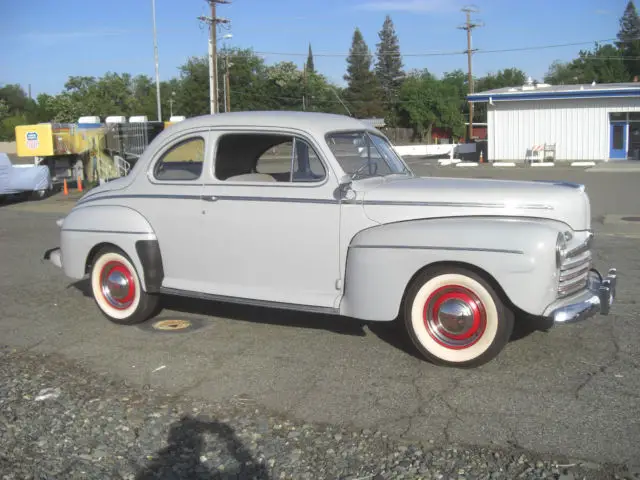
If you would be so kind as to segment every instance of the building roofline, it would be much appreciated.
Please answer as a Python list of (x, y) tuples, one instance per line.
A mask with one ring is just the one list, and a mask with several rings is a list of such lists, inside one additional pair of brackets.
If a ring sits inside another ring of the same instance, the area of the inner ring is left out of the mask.
[(562, 85), (558, 86), (544, 85), (536, 87), (522, 88), (505, 88), (475, 93), (467, 95), (469, 102), (491, 102), (525, 100), (540, 100), (600, 98), (640, 97), (640, 83), (617, 83), (619, 84), (579, 85)]

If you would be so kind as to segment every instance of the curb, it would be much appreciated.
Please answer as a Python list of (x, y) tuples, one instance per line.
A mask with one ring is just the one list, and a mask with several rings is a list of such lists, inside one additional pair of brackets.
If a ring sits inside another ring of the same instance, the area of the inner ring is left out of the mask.
[(542, 162), (540, 163), (531, 163), (530, 166), (533, 167), (554, 167), (556, 163), (552, 162)]
[(460, 162), (456, 164), (456, 167), (477, 167), (479, 164), (476, 162)]
[(494, 162), (491, 164), (495, 167), (516, 167), (516, 163), (514, 162)]
[(581, 162), (580, 161), (576, 162), (572, 162), (571, 165), (572, 166), (595, 166), (596, 164), (595, 162), (591, 161), (585, 161)]

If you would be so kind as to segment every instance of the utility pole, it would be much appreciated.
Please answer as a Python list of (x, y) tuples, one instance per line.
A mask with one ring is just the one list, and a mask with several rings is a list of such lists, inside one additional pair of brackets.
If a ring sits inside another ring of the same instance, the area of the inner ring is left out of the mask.
[(157, 120), (162, 122), (161, 107), (160, 82), (159, 77), (158, 47), (157, 43), (156, 22), (155, 1), (156, 0), (152, 0), (152, 6), (153, 28), (154, 50), (155, 71), (156, 89), (157, 111)]
[(231, 106), (230, 85), (230, 69), (229, 71), (230, 66), (228, 56), (225, 56), (226, 65), (225, 86), (225, 112), (231, 112)]
[[(472, 23), (471, 18), (471, 13), (479, 10), (473, 7), (468, 6), (461, 9), (466, 15), (466, 23), (458, 28), (467, 31), (467, 48), (466, 52), (468, 57), (468, 74), (469, 94), (474, 93), (474, 85), (472, 71), (472, 53), (477, 50), (472, 50), (472, 37), (471, 33), (474, 28), (484, 25), (480, 23)], [(469, 120), (468, 139), (470, 142), (473, 134), (473, 122), (474, 104), (469, 101)]]
[(210, 93), (210, 113), (214, 114), (219, 112), (218, 101), (218, 84), (217, 53), (217, 25), (230, 23), (228, 19), (217, 17), (216, 8), (217, 4), (228, 4), (232, 2), (225, 0), (205, 0), (210, 4), (211, 12), (211, 17), (199, 16), (198, 19), (208, 24), (210, 29), (209, 42), (209, 61)]
[(302, 103), (303, 111), (306, 111), (306, 101), (307, 81), (307, 67), (306, 62), (303, 67), (303, 92)]

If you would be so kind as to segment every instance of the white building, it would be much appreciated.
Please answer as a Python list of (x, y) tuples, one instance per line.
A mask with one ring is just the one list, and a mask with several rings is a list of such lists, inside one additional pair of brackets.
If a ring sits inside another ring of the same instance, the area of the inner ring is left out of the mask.
[(533, 85), (531, 81), (526, 85), (475, 93), (468, 96), (470, 102), (487, 104), (488, 142), (488, 161), (523, 161), (531, 159), (537, 161), (550, 157), (560, 161), (576, 161), (583, 160), (600, 161), (640, 159), (640, 83), (573, 85), (554, 86), (546, 84)]

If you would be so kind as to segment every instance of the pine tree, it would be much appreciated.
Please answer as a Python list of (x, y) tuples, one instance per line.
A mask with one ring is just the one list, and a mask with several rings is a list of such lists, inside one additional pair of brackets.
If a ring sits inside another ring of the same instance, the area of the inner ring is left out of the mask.
[(381, 90), (375, 74), (371, 69), (372, 63), (372, 57), (360, 30), (356, 28), (353, 35), (350, 53), (347, 59), (347, 72), (343, 78), (349, 83), (345, 93), (347, 101), (353, 103), (352, 113), (358, 118), (383, 116), (385, 111), (381, 102)]
[[(389, 15), (387, 15), (383, 24), (382, 30), (378, 34), (380, 41), (377, 45), (377, 62), (375, 68), (375, 72), (384, 93), (384, 98), (388, 106), (396, 105), (401, 81), (398, 77), (403, 76), (403, 68), (398, 39), (396, 34), (394, 25)], [(395, 123), (393, 120), (389, 123)]]
[(628, 74), (630, 78), (640, 74), (640, 18), (634, 4), (633, 0), (629, 0), (623, 15), (619, 20), (620, 28), (617, 36), (618, 40), (615, 44), (622, 53), (624, 57), (635, 57), (633, 58), (626, 58), (624, 61)]
[(313, 55), (312, 51), (311, 44), (309, 44), (308, 52), (308, 56), (306, 64), (307, 73), (311, 74), (315, 72)]

